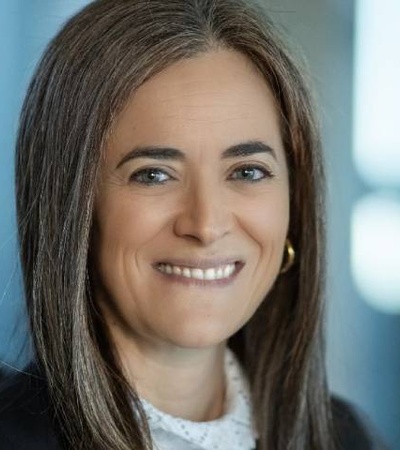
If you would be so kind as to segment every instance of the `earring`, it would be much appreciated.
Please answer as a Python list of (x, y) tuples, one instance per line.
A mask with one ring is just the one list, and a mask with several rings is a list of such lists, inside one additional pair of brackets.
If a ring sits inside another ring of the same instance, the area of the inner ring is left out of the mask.
[(282, 268), (281, 266), (280, 274), (286, 273), (292, 266), (295, 260), (295, 252), (291, 243), (289, 239), (287, 238), (285, 242), (285, 252), (287, 255), (284, 262)]

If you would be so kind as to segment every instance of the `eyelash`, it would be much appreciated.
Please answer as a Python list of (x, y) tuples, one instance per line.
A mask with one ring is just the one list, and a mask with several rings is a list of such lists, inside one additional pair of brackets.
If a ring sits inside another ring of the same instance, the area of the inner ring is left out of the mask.
[[(235, 181), (240, 181), (246, 183), (256, 183), (268, 178), (273, 178), (273, 172), (263, 166), (247, 164), (234, 169), (228, 179)], [(176, 179), (162, 169), (155, 167), (151, 167), (147, 168), (141, 169), (131, 174), (129, 181), (135, 183), (147, 186), (163, 185), (169, 180), (174, 180)], [(239, 174), (244, 175), (245, 171), (259, 172), (259, 176), (253, 179), (239, 178), (235, 175)], [(154, 178), (146, 180), (143, 178), (150, 175), (154, 176)], [(166, 179), (160, 180), (153, 179), (161, 176), (162, 176)]]
[[(175, 179), (163, 170), (155, 167), (150, 167), (148, 168), (141, 169), (131, 174), (129, 181), (132, 182), (144, 185), (148, 185), (148, 186), (165, 184), (168, 179)], [(140, 179), (151, 174), (158, 175), (163, 175), (167, 178), (161, 181), (147, 180)]]
[[(230, 180), (236, 180), (248, 183), (256, 183), (261, 181), (267, 178), (272, 178), (273, 176), (272, 171), (263, 166), (252, 164), (248, 164), (235, 168), (232, 173), (229, 177)], [(243, 175), (245, 171), (249, 171), (258, 172), (261, 174), (258, 178), (251, 179), (241, 178), (235, 178), (233, 174), (241, 173)]]

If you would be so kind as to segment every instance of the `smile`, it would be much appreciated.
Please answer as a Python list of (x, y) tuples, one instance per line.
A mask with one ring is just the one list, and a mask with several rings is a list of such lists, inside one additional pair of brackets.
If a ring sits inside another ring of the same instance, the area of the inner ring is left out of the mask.
[(216, 267), (211, 267), (205, 269), (172, 265), (167, 263), (161, 263), (157, 265), (157, 269), (161, 272), (165, 274), (170, 275), (180, 276), (191, 279), (200, 280), (212, 281), (213, 280), (220, 280), (227, 279), (231, 277), (235, 271), (236, 267), (235, 263), (224, 264)]

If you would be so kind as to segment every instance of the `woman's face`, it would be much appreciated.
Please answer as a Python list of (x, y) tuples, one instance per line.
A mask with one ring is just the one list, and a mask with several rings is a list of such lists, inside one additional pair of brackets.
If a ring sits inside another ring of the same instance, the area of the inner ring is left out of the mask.
[(118, 118), (108, 141), (96, 198), (94, 245), (97, 280), (95, 295), (115, 339), (129, 339), (144, 345), (165, 345), (192, 348), (216, 345), (226, 340), (248, 321), (270, 289), (280, 269), (289, 219), (289, 199), (288, 176), (277, 111), (270, 90), (262, 77), (245, 57), (233, 51), (219, 50), (178, 62), (146, 82), (129, 101)]

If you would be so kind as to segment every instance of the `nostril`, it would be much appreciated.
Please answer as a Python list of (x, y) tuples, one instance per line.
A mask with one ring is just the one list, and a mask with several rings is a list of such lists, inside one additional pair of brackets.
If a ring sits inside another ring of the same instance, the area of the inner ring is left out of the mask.
[[(216, 241), (229, 233), (231, 226), (231, 220), (226, 213), (222, 204), (212, 199), (206, 202), (206, 200), (198, 201), (194, 198), (189, 201), (190, 205), (176, 217), (174, 228), (176, 235), (194, 240), (206, 245)], [(209, 196), (213, 196), (210, 192)]]

